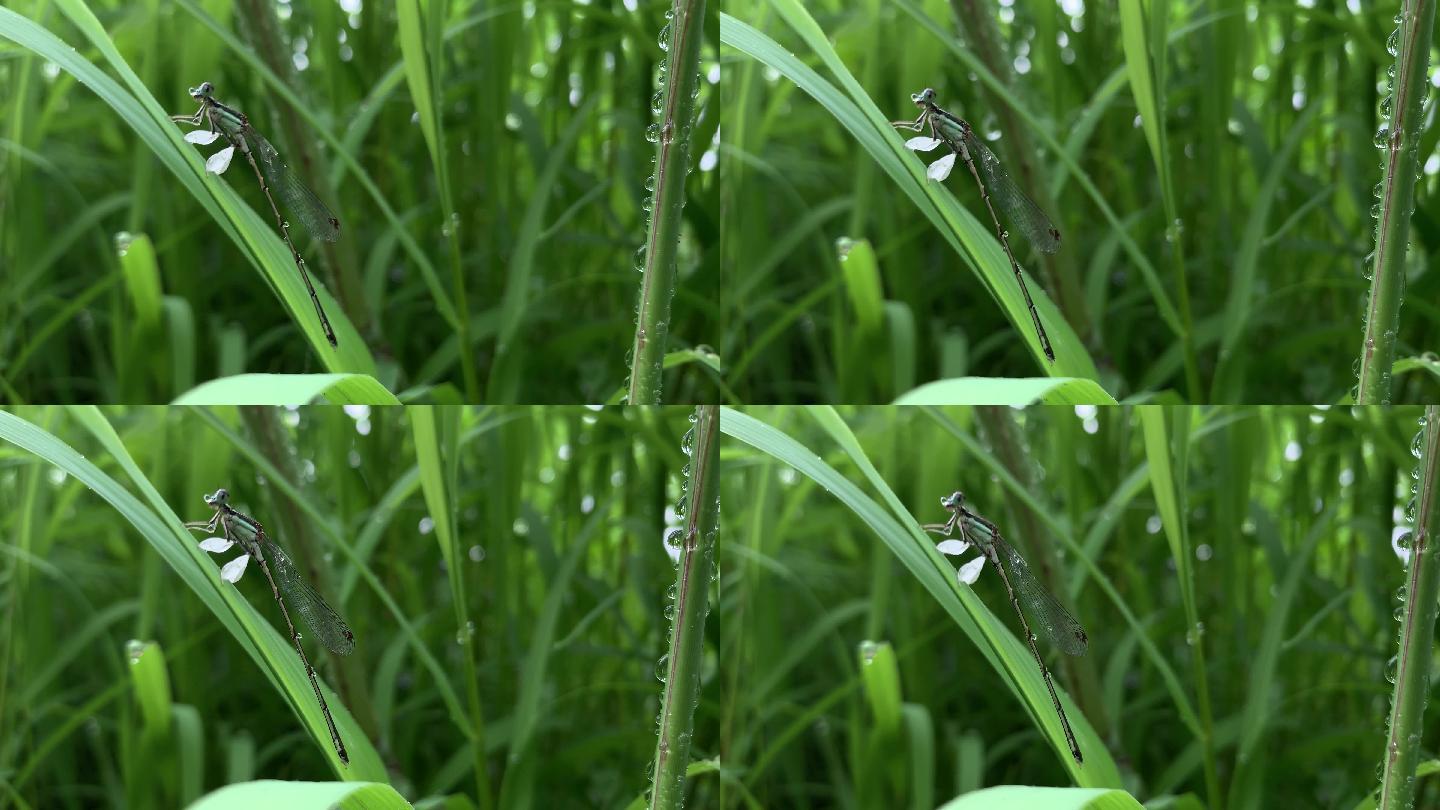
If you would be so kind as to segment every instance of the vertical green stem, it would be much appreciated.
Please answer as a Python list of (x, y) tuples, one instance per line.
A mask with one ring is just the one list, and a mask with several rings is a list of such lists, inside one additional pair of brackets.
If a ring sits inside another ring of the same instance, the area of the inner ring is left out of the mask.
[(399, 39), (404, 60), (406, 80), (414, 100), (437, 183), (443, 220), (441, 231), (446, 238), (457, 312), (457, 346), (467, 402), (483, 401), (472, 344), (465, 275), (460, 254), (460, 217), (455, 208), (442, 111), (444, 93), (443, 60), (443, 20), (448, 4), (434, 3), (422, 8), (418, 0), (406, 0), (396, 4)]
[(1210, 807), (1223, 807), (1216, 756), (1214, 725), (1209, 688), (1203, 628), (1196, 592), (1193, 564), (1194, 550), (1188, 527), (1188, 460), (1192, 415), (1190, 407), (1147, 406), (1137, 409), (1141, 422), (1152, 489), (1176, 571), (1175, 576), (1186, 622), (1186, 640), (1190, 649), (1197, 707), (1201, 728), (1201, 757)]
[(1409, 567), (1402, 597), (1403, 601), (1398, 654), (1395, 660), (1394, 691), (1385, 748), (1379, 800), (1376, 805), (1379, 810), (1399, 810), (1413, 806), (1417, 764), (1422, 753), (1421, 744), (1423, 716), (1428, 694), (1434, 627), (1440, 590), (1440, 569), (1430, 535), (1435, 528), (1436, 477), (1440, 467), (1440, 407), (1428, 406), (1416, 446), (1419, 456), (1419, 484), (1412, 506), (1413, 531), (1411, 535)]
[(661, 82), (663, 105), (659, 122), (647, 130), (647, 137), (657, 144), (651, 216), (644, 251), (636, 333), (632, 348), (631, 373), (627, 401), (632, 404), (659, 404), (671, 305), (676, 283), (676, 262), (685, 194), (685, 179), (689, 169), (689, 150), (695, 98), (699, 84), (699, 56), (703, 42), (704, 0), (674, 0), (665, 41), (668, 56)]
[(710, 609), (708, 595), (715, 572), (715, 555), (719, 523), (718, 446), (719, 424), (718, 405), (697, 406), (692, 429), (685, 436), (690, 459), (681, 505), (685, 507), (685, 524), (682, 535), (675, 590), (674, 616), (667, 663), (649, 807), (653, 810), (677, 810), (682, 804), (703, 660), (704, 624)]
[(1384, 155), (1384, 178), (1378, 189), (1376, 245), (1368, 270), (1372, 283), (1367, 307), (1356, 400), (1359, 404), (1389, 404), (1401, 299), (1403, 295), (1406, 249), (1411, 215), (1414, 209), (1414, 191), (1422, 115), (1421, 104), (1429, 88), (1426, 74), (1435, 12), (1431, 0), (1404, 0), (1398, 28), (1391, 36), (1387, 47), (1396, 58), (1393, 92), (1382, 104), (1382, 115), (1388, 114), (1375, 138)]
[(445, 565), (463, 667), (472, 728), (470, 744), (477, 802), (481, 810), (491, 810), (495, 804), (486, 757), (486, 722), (479, 687), (477, 638), (482, 638), (470, 616), (469, 596), (474, 592), (465, 581), (459, 522), (459, 437), (463, 430), (463, 410), (452, 403), (436, 406), (414, 406), (408, 410), (414, 437), (422, 490), (428, 511), (435, 522), (435, 534)]

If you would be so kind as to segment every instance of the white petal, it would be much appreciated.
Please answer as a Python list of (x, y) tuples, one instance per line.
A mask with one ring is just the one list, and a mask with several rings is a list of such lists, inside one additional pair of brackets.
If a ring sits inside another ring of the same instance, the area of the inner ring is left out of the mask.
[(200, 145), (207, 145), (212, 143), (219, 137), (219, 133), (214, 131), (202, 129), (193, 130), (185, 134), (184, 139), (187, 142)]
[(912, 150), (925, 152), (933, 149), (942, 143), (940, 139), (929, 137), (921, 136), (909, 139), (905, 143), (905, 147)]
[(211, 553), (222, 553), (229, 550), (235, 543), (223, 537), (210, 537), (201, 542), (199, 546), (201, 549)]
[(209, 157), (206, 162), (206, 170), (217, 175), (226, 171), (231, 162), (235, 150), (235, 146), (230, 146), (214, 154)]
[(231, 583), (237, 582), (243, 574), (250, 558), (249, 554), (243, 554), (222, 567), (220, 576), (224, 580)]
[(949, 539), (937, 544), (937, 550), (941, 553), (950, 556), (958, 556), (964, 554), (971, 546), (970, 542), (953, 539)]
[(957, 571), (957, 576), (960, 582), (968, 586), (973, 585), (979, 576), (985, 560), (985, 556), (980, 556), (961, 566)]
[(953, 152), (929, 165), (927, 171), (927, 177), (938, 182), (945, 180), (950, 173), (954, 165), (957, 155)]

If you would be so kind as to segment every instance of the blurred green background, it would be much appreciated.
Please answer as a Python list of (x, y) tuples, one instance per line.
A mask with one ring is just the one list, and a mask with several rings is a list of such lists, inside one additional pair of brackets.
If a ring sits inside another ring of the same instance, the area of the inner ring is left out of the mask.
[[(722, 20), (723, 194), (726, 208), (723, 354), (739, 402), (888, 402), (925, 381), (970, 376), (1077, 376), (1098, 380), (1116, 399), (1175, 395), (1187, 402), (1338, 403), (1354, 388), (1363, 332), (1364, 259), (1373, 249), (1373, 190), (1382, 177), (1375, 139), (1397, 3), (1123, 3), (817, 2), (734, 0)], [(907, 153), (885, 121), (916, 118), (910, 95), (934, 87), (939, 105), (967, 119), (1063, 234), (1061, 250), (1048, 258), (1010, 234), (1061, 360), (1050, 368), (1033, 347), (1032, 328), (972, 178), (960, 163), (942, 187), (924, 181), (923, 166), (943, 153)], [(1423, 175), (1410, 236), (1409, 287), (1399, 325), (1393, 402), (1426, 402), (1440, 395), (1432, 350), (1440, 327), (1436, 185), (1440, 162), (1432, 113), (1419, 145)], [(959, 207), (942, 226), (924, 212), (943, 203)]]
[[(624, 807), (643, 793), (656, 745), (655, 720), (663, 689), (655, 671), (668, 642), (670, 594), (677, 577), (662, 536), (676, 518), (689, 409), (541, 408), (68, 409), (27, 407), (0, 415), (0, 581), (0, 772), (5, 774), (0, 807), (178, 807), (215, 788), (253, 779), (365, 780), (389, 784), (409, 799), (448, 799), (450, 807)], [(174, 520), (208, 520), (203, 494), (228, 487), (233, 506), (261, 521), (354, 631), (356, 651), (343, 659), (324, 652), (290, 609), (324, 683), (352, 763), (341, 769), (266, 582), (255, 567), (234, 587), (217, 579), (223, 558), (199, 551)], [(718, 705), (713, 679), (720, 627), (713, 617), (707, 626), (705, 676), (695, 718), (691, 807), (714, 800)]]
[[(0, 397), (9, 402), (167, 403), (202, 381), (235, 373), (343, 371), (371, 374), (410, 402), (443, 396), (447, 386), (468, 402), (575, 403), (609, 401), (626, 383), (640, 278), (634, 253), (645, 242), (647, 183), (657, 147), (647, 139), (668, 2), (428, 3), (406, 24), (407, 3), (180, 2), (6, 3), (0, 23)], [(714, 401), (714, 324), (718, 321), (717, 62), (718, 15), (710, 4), (680, 250), (678, 294), (673, 302), (665, 401)], [(313, 277), (323, 284), (341, 348), (329, 348), (250, 166), (238, 158), (220, 179), (197, 170), (211, 150), (179, 142), (183, 130), (160, 116), (195, 112), (187, 87), (214, 82), (217, 99), (239, 109), (341, 219), (341, 238), (331, 246), (291, 232)], [(256, 215), (235, 226), (211, 198), (217, 182), (239, 195), (238, 215)]]
[[(744, 792), (766, 808), (936, 807), (962, 792), (1008, 784), (1125, 788), (1150, 806), (1233, 808), (1354, 807), (1376, 787), (1389, 707), (1387, 664), (1397, 654), (1396, 592), (1407, 576), (1395, 545), (1418, 461), (1411, 452), (1419, 408), (1146, 408), (748, 408), (724, 413), (728, 541), (721, 556), (729, 584), (721, 604), (723, 693), (736, 696), (722, 719), (724, 761), (745, 763)], [(1089, 632), (1088, 654), (1072, 659), (1038, 641), (1066, 699), (1085, 762), (1075, 767), (1001, 584), (987, 565), (972, 590), (954, 582), (955, 561), (930, 552), (936, 538), (918, 534), (918, 523), (944, 521), (939, 499), (957, 489), (1006, 536)], [(1422, 777), (1416, 807), (1436, 806), (1440, 786)], [(1440, 732), (1433, 710), (1425, 722), (1424, 741)], [(745, 807), (738, 790), (722, 807)]]

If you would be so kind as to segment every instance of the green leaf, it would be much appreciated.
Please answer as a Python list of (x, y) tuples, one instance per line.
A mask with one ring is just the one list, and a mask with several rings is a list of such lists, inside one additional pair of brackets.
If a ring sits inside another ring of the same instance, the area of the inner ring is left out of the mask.
[(307, 404), (321, 397), (330, 404), (399, 405), (400, 401), (371, 376), (357, 374), (257, 374), (236, 375), (209, 381), (183, 394), (174, 401), (176, 405), (290, 405)]
[(1110, 789), (1063, 788), (1008, 785), (984, 789), (967, 794), (940, 806), (942, 810), (1012, 810), (1017, 807), (1029, 810), (1137, 810), (1143, 807), (1132, 795), (1122, 790)]
[(975, 378), (971, 377), (937, 381), (920, 386), (900, 396), (893, 404), (900, 405), (960, 405), (964, 404), (1025, 406), (1030, 404), (1073, 405), (1078, 404), (1111, 405), (1116, 404), (1115, 400), (1092, 380), (1076, 378)]
[(330, 810), (408, 810), (412, 807), (395, 789), (386, 784), (346, 782), (289, 782), (273, 780), (262, 780), (230, 785), (208, 794), (190, 806), (190, 810), (253, 810), (257, 808), (285, 808), (289, 810)]

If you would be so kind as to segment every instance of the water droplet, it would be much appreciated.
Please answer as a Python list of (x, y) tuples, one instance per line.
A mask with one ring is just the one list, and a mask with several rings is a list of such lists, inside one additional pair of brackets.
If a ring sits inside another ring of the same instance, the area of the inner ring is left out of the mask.
[(658, 44), (661, 50), (668, 52), (669, 48), (669, 43), (671, 32), (671, 26), (668, 22), (660, 31), (658, 37)]
[(470, 643), (477, 630), (473, 621), (468, 621), (465, 626), (456, 631), (455, 640), (458, 646), (466, 646)]
[(658, 124), (650, 124), (646, 130), (646, 137), (647, 141), (653, 144), (659, 142), (660, 132), (660, 128)]

